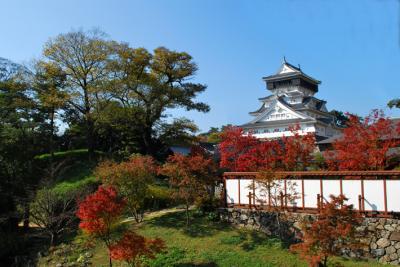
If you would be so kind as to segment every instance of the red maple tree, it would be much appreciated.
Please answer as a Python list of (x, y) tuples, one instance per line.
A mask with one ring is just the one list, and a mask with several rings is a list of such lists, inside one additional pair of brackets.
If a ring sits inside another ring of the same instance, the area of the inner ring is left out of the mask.
[(259, 142), (255, 137), (250, 134), (245, 134), (241, 128), (237, 127), (227, 127), (221, 135), (222, 141), (219, 146), (220, 153), (221, 157), (220, 167), (229, 169), (233, 171), (249, 171), (250, 166), (246, 165), (255, 158), (249, 151), (253, 151), (253, 150)]
[(346, 114), (349, 120), (347, 124), (349, 126), (344, 129), (342, 137), (336, 140), (333, 144), (333, 150), (325, 152), (325, 156), (327, 160), (328, 166), (331, 170), (381, 170), (387, 167), (391, 157), (388, 153), (390, 149), (399, 145), (398, 135), (400, 134), (400, 125), (396, 125), (389, 119), (385, 117), (382, 111), (374, 110), (371, 114), (363, 119), (353, 114)]
[(201, 154), (197, 154), (185, 156), (179, 153), (170, 156), (160, 170), (160, 174), (168, 176), (171, 187), (175, 189), (175, 192), (172, 196), (176, 199), (181, 200), (185, 203), (186, 213), (186, 223), (189, 224), (189, 207), (194, 201), (197, 198), (207, 194), (206, 187), (216, 179), (216, 173), (215, 166), (211, 158), (208, 158)]
[(298, 125), (290, 126), (291, 136), (283, 136), (278, 139), (260, 140), (254, 137), (251, 133), (245, 134), (241, 128), (234, 127), (226, 129), (222, 136), (222, 141), (219, 148), (221, 157), (220, 167), (228, 169), (232, 171), (266, 171), (289, 170), (304, 170), (311, 162), (315, 148), (315, 136), (310, 133), (303, 133)]
[(157, 165), (154, 159), (150, 156), (146, 156), (135, 154), (126, 161), (118, 163), (116, 162), (107, 160), (100, 163), (95, 170), (95, 176), (101, 179), (104, 184), (114, 186), (117, 191), (118, 189), (118, 194), (125, 199), (127, 211), (135, 218), (136, 222), (141, 222), (143, 219), (145, 208), (145, 200), (149, 193), (149, 186), (154, 182), (157, 172)]
[(327, 261), (330, 256), (339, 255), (344, 248), (360, 248), (360, 243), (356, 239), (356, 227), (361, 223), (360, 218), (357, 213), (353, 210), (353, 205), (345, 205), (346, 198), (342, 195), (337, 197), (330, 195), (331, 200), (322, 204), (322, 208), (315, 220), (309, 221), (304, 221), (302, 225), (303, 237), (303, 242), (291, 246), (292, 251), (300, 253), (300, 256), (306, 260), (311, 267), (323, 266), (327, 266)]
[[(81, 220), (79, 227), (91, 236), (104, 242), (108, 249), (112, 242), (112, 235), (116, 225), (119, 221), (121, 215), (125, 206), (125, 201), (120, 198), (114, 188), (110, 186), (105, 187), (101, 185), (96, 192), (86, 197), (83, 201), (79, 203), (79, 207), (77, 213), (77, 217)], [(111, 255), (109, 264), (112, 266)]]
[(283, 136), (282, 139), (283, 147), (282, 145), (283, 150), (281, 154), (283, 169), (288, 171), (301, 170), (305, 170), (311, 163), (313, 159), (313, 153), (316, 148), (315, 144), (316, 142), (314, 133), (301, 133), (301, 129), (299, 125), (289, 126), (289, 130), (291, 131), (291, 136)]
[(158, 238), (154, 239), (148, 239), (131, 231), (127, 231), (120, 240), (110, 246), (110, 250), (111, 258), (115, 260), (123, 261), (127, 262), (129, 266), (135, 266), (137, 267), (142, 266), (143, 257), (150, 258), (154, 258), (156, 253), (162, 252), (165, 248), (164, 241)]

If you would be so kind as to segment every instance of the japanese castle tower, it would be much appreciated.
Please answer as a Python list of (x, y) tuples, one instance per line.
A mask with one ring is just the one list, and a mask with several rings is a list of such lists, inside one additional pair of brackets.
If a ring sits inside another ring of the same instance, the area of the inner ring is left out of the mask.
[(321, 82), (307, 75), (298, 67), (293, 66), (285, 60), (276, 74), (262, 78), (266, 83), (266, 87), (272, 94), (258, 99), (262, 102), (260, 109), (250, 113), (255, 119), (241, 126), (246, 134), (250, 132), (257, 138), (277, 138), (291, 134), (288, 127), (296, 125), (300, 125), (300, 133), (315, 133), (317, 141), (323, 140), (332, 137), (341, 133), (341, 128), (335, 124), (335, 117), (327, 111), (326, 101), (319, 99), (314, 96), (318, 91), (318, 87)]

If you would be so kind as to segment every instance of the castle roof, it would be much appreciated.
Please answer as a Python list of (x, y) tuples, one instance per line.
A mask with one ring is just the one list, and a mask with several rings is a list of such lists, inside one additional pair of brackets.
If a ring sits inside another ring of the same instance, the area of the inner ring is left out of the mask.
[[(322, 100), (312, 96), (308, 96), (304, 97), (303, 98), (301, 103), (296, 103), (294, 104), (288, 103), (285, 101), (283, 96), (270, 95), (270, 96), (259, 98), (259, 100), (263, 101), (267, 100), (271, 100), (275, 97), (286, 105), (290, 107), (295, 110), (309, 109), (314, 110), (321, 111), (321, 109), (326, 102), (325, 100)], [(261, 113), (262, 112), (268, 108), (264, 106), (266, 105), (262, 105), (258, 110), (248, 113), (251, 115), (256, 115)], [(311, 100), (315, 100), (315, 107), (309, 104)]]
[(263, 76), (263, 80), (268, 81), (266, 82), (285, 80), (289, 78), (302, 78), (307, 80), (315, 84), (319, 84), (322, 82), (306, 74), (301, 70), (300, 65), (299, 67), (295, 67), (295, 66), (289, 63), (284, 60), (284, 61), (276, 74), (264, 77)]

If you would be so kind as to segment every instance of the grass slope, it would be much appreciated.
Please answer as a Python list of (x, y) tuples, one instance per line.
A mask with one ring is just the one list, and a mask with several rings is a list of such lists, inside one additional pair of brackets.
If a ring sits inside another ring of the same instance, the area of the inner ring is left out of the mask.
[[(185, 225), (184, 212), (175, 210), (171, 212), (166, 212), (154, 213), (146, 218), (144, 223), (138, 225), (132, 224), (132, 227), (142, 234), (148, 237), (159, 237), (166, 241), (168, 252), (160, 255), (154, 260), (150, 261), (149, 265), (155, 267), (162, 267), (175, 266), (179, 267), (190, 266), (204, 266), (239, 267), (244, 266), (248, 267), (289, 266), (308, 266), (305, 262), (299, 259), (299, 257), (289, 252), (279, 240), (267, 237), (261, 233), (244, 229), (235, 228), (230, 225), (218, 222), (209, 221), (206, 217), (198, 217), (193, 219), (191, 226), (187, 228)], [(105, 248), (99, 245), (95, 250), (92, 260), (93, 266), (107, 266), (108, 261)], [(344, 266), (382, 266), (375, 262), (346, 260), (347, 259), (334, 259)], [(125, 265), (116, 263), (115, 266), (123, 266)]]
[[(57, 173), (58, 177), (53, 186), (53, 189), (58, 193), (65, 193), (73, 191), (91, 184), (96, 184), (97, 180), (93, 175), (93, 171), (96, 165), (96, 161), (89, 161), (88, 156), (88, 149), (79, 149), (77, 150), (72, 150), (60, 152), (56, 152), (54, 155), (55, 164), (62, 164), (59, 172)], [(36, 157), (37, 162), (42, 168), (46, 168), (50, 163), (50, 154), (43, 154)], [(102, 156), (102, 152), (96, 151), (96, 157), (99, 158)]]

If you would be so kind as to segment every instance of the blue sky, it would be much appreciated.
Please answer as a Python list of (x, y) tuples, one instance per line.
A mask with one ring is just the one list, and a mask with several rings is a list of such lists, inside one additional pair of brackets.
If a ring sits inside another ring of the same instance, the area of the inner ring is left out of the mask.
[(200, 68), (195, 80), (208, 85), (207, 91), (198, 98), (211, 106), (211, 111), (206, 114), (177, 110), (169, 112), (174, 116), (185, 116), (195, 121), (202, 130), (229, 123), (241, 124), (250, 120), (249, 112), (259, 108), (258, 98), (268, 95), (261, 77), (275, 73), (280, 65), (284, 55), (291, 64), (300, 64), (304, 72), (322, 81), (319, 92), (316, 96), (328, 101), (328, 108), (366, 115), (372, 108), (381, 108), (390, 116), (400, 116), (400, 110), (390, 110), (385, 106), (389, 100), (400, 96), (400, 36), (399, 2), (395, 0), (332, 1), (314, 0), (250, 1), (190, 0), (128, 1), (76, 0), (62, 1), (46, 0), (6, 1), (1, 2), (0, 31), (0, 56), (21, 63), (39, 57), (44, 43), (48, 38), (73, 29), (89, 29), (97, 27), (108, 33), (111, 39), (128, 42), (133, 46), (151, 49), (161, 46), (190, 53)]

